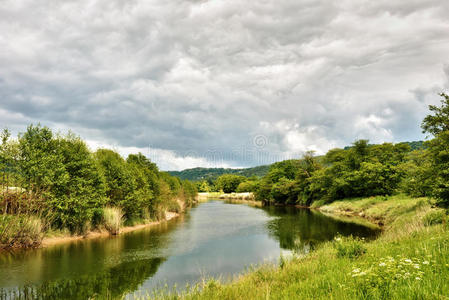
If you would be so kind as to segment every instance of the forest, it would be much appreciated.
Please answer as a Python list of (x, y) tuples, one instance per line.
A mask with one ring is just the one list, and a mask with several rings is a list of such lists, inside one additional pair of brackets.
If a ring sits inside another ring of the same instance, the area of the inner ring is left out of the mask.
[(6, 128), (1, 134), (0, 157), (1, 184), (0, 199), (0, 248), (23, 247), (32, 247), (39, 246), (45, 233), (64, 229), (72, 234), (84, 234), (93, 229), (102, 228), (106, 229), (112, 234), (117, 234), (121, 225), (131, 225), (164, 219), (167, 211), (180, 212), (184, 206), (189, 206), (195, 199), (197, 191), (194, 184), (160, 171), (157, 166), (142, 154), (131, 154), (125, 159), (114, 150), (102, 149), (92, 152), (81, 138), (72, 133), (64, 134), (56, 134), (46, 127), (30, 125), (24, 133), (20, 133), (16, 139), (12, 139), (10, 133)]

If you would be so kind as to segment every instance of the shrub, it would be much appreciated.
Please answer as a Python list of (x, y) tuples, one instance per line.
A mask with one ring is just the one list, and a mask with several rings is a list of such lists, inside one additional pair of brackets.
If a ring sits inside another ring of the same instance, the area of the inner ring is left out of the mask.
[(38, 218), (33, 216), (19, 215), (21, 216), (6, 215), (2, 215), (0, 218), (0, 248), (25, 247), (36, 247), (40, 245), (42, 241), (42, 227), (41, 220)]
[(337, 257), (342, 257), (355, 258), (360, 256), (364, 254), (367, 250), (362, 239), (350, 237), (341, 237), (339, 236), (334, 239), (333, 247), (336, 249), (337, 253)]
[(112, 207), (105, 207), (103, 211), (104, 227), (108, 230), (110, 234), (115, 235), (119, 233), (122, 221), (123, 215), (123, 214), (120, 208)]

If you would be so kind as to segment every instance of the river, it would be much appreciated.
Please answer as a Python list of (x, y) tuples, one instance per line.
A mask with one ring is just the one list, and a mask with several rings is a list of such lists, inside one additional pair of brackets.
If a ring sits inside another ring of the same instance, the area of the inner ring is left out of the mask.
[(259, 207), (214, 200), (194, 206), (183, 216), (156, 226), (118, 236), (72, 242), (40, 249), (0, 253), (0, 298), (13, 298), (15, 293), (22, 293), (32, 294), (37, 297), (59, 299), (86, 299), (90, 297), (103, 298), (119, 298), (123, 296), (131, 299), (135, 295), (144, 295), (157, 288), (167, 287), (171, 290), (175, 285), (178, 290), (209, 277), (214, 277), (226, 281), (254, 265), (265, 263), (277, 263), (281, 254), (288, 257), (292, 252), (306, 253), (318, 244), (331, 239), (338, 234), (371, 238), (376, 235), (376, 231), (357, 224), (335, 220), (315, 211), (290, 207)]

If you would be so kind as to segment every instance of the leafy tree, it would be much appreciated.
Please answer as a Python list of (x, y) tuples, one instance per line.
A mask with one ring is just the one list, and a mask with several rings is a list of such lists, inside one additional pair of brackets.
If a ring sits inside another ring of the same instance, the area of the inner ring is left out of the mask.
[(200, 192), (211, 192), (212, 190), (212, 189), (208, 181), (204, 180), (200, 181), (197, 181), (196, 184), (197, 190)]
[(24, 182), (22, 186), (32, 193), (34, 198), (42, 199), (44, 197), (51, 197), (50, 191), (54, 185), (63, 185), (67, 182), (69, 178), (64, 166), (61, 152), (57, 151), (57, 142), (49, 128), (45, 127), (30, 125), (25, 133), (19, 136), (20, 162), (19, 169)]
[(431, 168), (433, 172), (433, 182), (432, 195), (439, 200), (439, 204), (445, 206), (449, 206), (449, 95), (442, 93), (441, 107), (430, 105), (429, 110), (433, 113), (425, 117), (421, 126), (424, 132), (432, 134), (435, 138), (427, 143), (429, 154), (430, 152), (431, 164)]
[(237, 188), (242, 181), (243, 183), (246, 179), (246, 177), (237, 175), (229, 174), (225, 174), (220, 176), (217, 180), (215, 185), (219, 190), (223, 190), (223, 192), (228, 193), (236, 192)]
[(236, 192), (240, 193), (249, 192), (254, 192), (257, 190), (259, 183), (258, 181), (254, 180), (250, 180), (242, 182), (237, 186)]
[(125, 161), (117, 152), (106, 149), (99, 149), (94, 154), (98, 166), (101, 173), (105, 179), (105, 191), (107, 198), (107, 205), (118, 206), (124, 209), (126, 219), (127, 218), (133, 218), (135, 213), (135, 208), (133, 202), (133, 194), (137, 189), (137, 185), (136, 178), (132, 176), (134, 170), (127, 165)]
[(52, 223), (58, 227), (67, 227), (73, 232), (82, 232), (86, 230), (86, 223), (92, 218), (95, 208), (102, 207), (106, 200), (104, 192), (105, 192), (104, 178), (98, 170), (95, 162), (86, 144), (78, 137), (70, 133), (65, 136), (60, 136), (55, 139), (55, 146), (65, 170), (63, 180), (57, 180), (51, 190), (52, 195), (49, 199), (49, 204), (53, 215), (53, 219)]
[(401, 183), (401, 190), (406, 193), (414, 197), (418, 197), (431, 196), (434, 182), (432, 166), (431, 165), (432, 163), (429, 151), (420, 150), (416, 150), (409, 153), (404, 163), (400, 165), (400, 167), (405, 175)]
[(441, 92), (440, 96), (444, 98), (441, 101), (441, 106), (429, 105), (429, 110), (434, 114), (427, 115), (422, 122), (421, 127), (423, 129), (423, 133), (429, 133), (436, 136), (441, 133), (449, 130), (449, 95)]

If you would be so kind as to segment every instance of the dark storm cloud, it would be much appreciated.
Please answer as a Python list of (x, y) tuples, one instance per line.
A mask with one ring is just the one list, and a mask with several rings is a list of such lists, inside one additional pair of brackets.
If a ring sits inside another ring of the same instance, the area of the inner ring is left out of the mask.
[(123, 153), (142, 151), (160, 163), (165, 169), (212, 165), (235, 166), (254, 165), (296, 156), (307, 150), (323, 152), (332, 147), (343, 147), (358, 138), (367, 138), (374, 142), (422, 139), (419, 124), (427, 112), (427, 104), (439, 102), (438, 93), (448, 88), (449, 22), (445, 14), (449, 9), (449, 3), (443, 0), (419, 1), (341, 1), (337, 2), (304, 0), (256, 1), (110, 1), (4, 1), (0, 5), (0, 127), (8, 126), (14, 131), (24, 130), (26, 124), (39, 122), (59, 130), (71, 129), (87, 139), (92, 147), (111, 146)]

